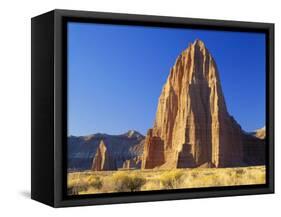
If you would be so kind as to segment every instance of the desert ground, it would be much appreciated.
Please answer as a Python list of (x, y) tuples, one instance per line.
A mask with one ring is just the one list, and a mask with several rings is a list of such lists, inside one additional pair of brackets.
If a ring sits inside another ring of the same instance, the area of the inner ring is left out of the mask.
[(204, 168), (184, 169), (162, 170), (157, 169), (135, 170), (103, 171), (94, 171), (72, 172), (68, 172), (68, 194), (71, 195), (94, 194), (102, 193), (119, 192), (145, 191), (154, 190), (190, 188), (198, 188), (220, 186), (250, 185), (257, 184), (265, 184), (266, 180), (265, 175), (265, 166), (254, 166), (252, 167), (226, 168)]

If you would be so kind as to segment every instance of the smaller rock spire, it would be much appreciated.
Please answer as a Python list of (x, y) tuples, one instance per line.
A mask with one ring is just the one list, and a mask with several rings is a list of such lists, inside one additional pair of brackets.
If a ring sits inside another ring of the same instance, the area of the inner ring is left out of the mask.
[(105, 142), (102, 140), (101, 140), (98, 148), (97, 149), (96, 153), (93, 159), (92, 168), (92, 170), (96, 171), (107, 170), (110, 168), (109, 165), (109, 157), (107, 152), (107, 148)]

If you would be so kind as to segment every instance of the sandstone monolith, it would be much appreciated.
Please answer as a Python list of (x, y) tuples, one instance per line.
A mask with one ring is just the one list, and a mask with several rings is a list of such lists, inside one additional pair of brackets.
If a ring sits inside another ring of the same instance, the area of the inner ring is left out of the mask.
[(171, 69), (168, 77), (158, 101), (158, 105), (154, 125), (148, 132), (145, 142), (142, 165), (143, 169), (150, 168), (161, 167), (165, 168), (190, 167), (194, 167), (202, 165), (211, 165), (215, 167), (222, 167), (239, 165), (243, 159), (242, 136), (242, 131), (240, 126), (228, 112), (223, 94), (217, 66), (214, 59), (204, 44), (201, 40), (197, 40), (188, 46), (178, 57), (174, 65)]
[(101, 141), (98, 148), (97, 147), (96, 153), (93, 159), (92, 166), (92, 170), (97, 171), (111, 170), (115, 170), (116, 169), (114, 165), (114, 159), (111, 158), (107, 150), (106, 144), (105, 144), (103, 140), (101, 140)]

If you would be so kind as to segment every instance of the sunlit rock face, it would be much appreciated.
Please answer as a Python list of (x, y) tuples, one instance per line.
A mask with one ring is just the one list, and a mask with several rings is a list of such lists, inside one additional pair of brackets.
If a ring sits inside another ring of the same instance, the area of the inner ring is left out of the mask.
[(113, 170), (117, 168), (116, 167), (114, 160), (110, 155), (107, 149), (106, 145), (103, 140), (102, 140), (97, 150), (93, 160), (92, 166), (92, 170), (97, 171), (109, 170)]
[(202, 41), (197, 40), (180, 54), (172, 68), (159, 98), (155, 121), (153, 128), (148, 133), (145, 143), (143, 157), (142, 168), (153, 168), (157, 167), (176, 168), (196, 167), (204, 164), (219, 167), (233, 166), (241, 164), (243, 159), (243, 147), (242, 131), (240, 126), (228, 112), (222, 90), (218, 70), (214, 59)]

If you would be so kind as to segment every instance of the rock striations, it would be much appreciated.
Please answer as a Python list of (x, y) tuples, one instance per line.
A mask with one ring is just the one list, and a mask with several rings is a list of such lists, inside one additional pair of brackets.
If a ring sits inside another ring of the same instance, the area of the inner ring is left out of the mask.
[(86, 136), (78, 136), (80, 137), (72, 136), (68, 137), (68, 171), (80, 171), (89, 170), (93, 168), (93, 160), (96, 156), (98, 160), (105, 150), (110, 162), (110, 166), (109, 170), (115, 170), (123, 167), (123, 163), (127, 160), (132, 160), (132, 163), (135, 158), (141, 158), (143, 152), (143, 148), (145, 137), (136, 131), (131, 130), (126, 133), (119, 135), (113, 135), (103, 134), (99, 133)]
[(202, 165), (210, 165), (217, 167), (235, 166), (240, 164), (243, 160), (243, 133), (240, 126), (228, 112), (222, 90), (218, 70), (214, 59), (202, 41), (197, 40), (180, 54), (171, 70), (158, 101), (158, 105), (155, 122), (153, 128), (149, 130), (145, 141), (142, 165), (143, 169), (159, 167), (166, 168), (189, 167), (196, 167)]
[(116, 169), (115, 165), (114, 167), (114, 162), (112, 162), (111, 158), (108, 153), (107, 148), (103, 140), (101, 140), (101, 141), (95, 155), (93, 159), (92, 168), (92, 170), (96, 171), (111, 170)]

